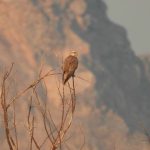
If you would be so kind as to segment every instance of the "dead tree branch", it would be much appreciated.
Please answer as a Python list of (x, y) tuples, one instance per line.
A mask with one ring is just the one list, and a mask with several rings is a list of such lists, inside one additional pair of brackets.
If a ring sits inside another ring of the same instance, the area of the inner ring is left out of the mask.
[[(72, 86), (69, 85), (67, 91), (68, 89), (70, 91), (69, 96), (65, 90), (66, 90), (66, 89), (63, 84), (62, 88), (58, 87), (56, 89), (58, 92), (61, 105), (60, 110), (61, 110), (59, 115), (60, 117), (57, 123), (54, 121), (56, 116), (54, 115), (53, 117), (51, 108), (48, 104), (47, 101), (50, 101), (47, 97), (46, 100), (42, 100), (40, 97), (37, 89), (40, 83), (43, 83), (46, 94), (50, 91), (47, 90), (47, 84), (44, 79), (53, 75), (54, 75), (58, 74), (52, 71), (54, 70), (50, 70), (43, 75), (42, 74), (43, 65), (39, 73), (39, 75), (37, 79), (27, 86), (27, 87), (20, 91), (14, 96), (9, 99), (8, 99), (7, 95), (10, 93), (7, 90), (7, 82), (9, 83), (8, 79), (11, 73), (13, 68), (13, 63), (10, 68), (5, 72), (3, 77), (2, 79), (1, 90), (1, 94), (0, 96), (3, 115), (4, 122), (4, 126), (6, 137), (7, 143), (9, 147), (10, 150), (19, 150), (19, 141), (18, 135), (19, 131), (17, 127), (16, 109), (17, 105), (16, 101), (20, 98), (26, 93), (31, 90), (32, 95), (31, 93), (30, 103), (27, 108), (28, 108), (27, 117), (26, 116), (27, 122), (27, 130), (29, 134), (29, 149), (31, 150), (35, 147), (39, 150), (43, 148), (43, 147), (46, 143), (49, 144), (51, 150), (63, 149), (63, 144), (65, 144), (66, 143), (65, 138), (72, 124), (74, 114), (76, 105), (76, 95), (74, 77), (72, 80)], [(34, 109), (36, 112), (40, 113), (42, 118), (40, 121), (43, 123), (43, 127), (45, 139), (44, 138), (40, 145), (38, 140), (38, 138), (34, 136), (36, 135), (35, 120), (39, 118), (41, 116), (39, 115), (33, 114)], [(9, 119), (9, 112), (10, 114), (12, 110), (13, 118), (12, 116), (13, 122), (13, 131), (15, 132), (11, 132), (10, 128)], [(44, 101), (46, 101), (45, 104), (43, 105)]]

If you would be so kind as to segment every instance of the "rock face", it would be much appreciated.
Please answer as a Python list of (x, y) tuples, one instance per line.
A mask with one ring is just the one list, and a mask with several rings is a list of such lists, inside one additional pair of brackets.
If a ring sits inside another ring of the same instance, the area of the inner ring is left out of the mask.
[(147, 115), (149, 115), (149, 105), (150, 107), (149, 99), (150, 93), (149, 95), (150, 84), (145, 74), (144, 67), (140, 59), (135, 55), (130, 46), (130, 42), (128, 41), (125, 29), (115, 24), (108, 19), (106, 13), (106, 7), (104, 3), (96, 0), (94, 1), (86, 0), (87, 7), (85, 17), (81, 17), (84, 19), (88, 16), (90, 20), (85, 30), (82, 30), (76, 19), (73, 21), (72, 28), (82, 39), (90, 44), (90, 54), (92, 62), (88, 65), (89, 60), (85, 58), (85, 63), (89, 68), (95, 74), (96, 78), (96, 86), (98, 99), (97, 104), (104, 104), (122, 117), (125, 121), (130, 129), (136, 129), (138, 122), (144, 122), (149, 125), (150, 122), (146, 118)]
[(150, 55), (149, 54), (147, 55), (140, 56), (141, 60), (143, 61), (146, 73), (147, 79), (149, 79), (150, 81)]
[[(150, 124), (149, 118), (150, 114), (149, 107), (150, 109), (150, 78), (147, 70), (145, 69), (143, 61), (136, 56), (130, 46), (125, 29), (109, 20), (107, 16), (107, 7), (102, 0), (61, 0), (57, 1), (53, 0), (14, 0), (1, 0), (0, 5), (0, 65), (1, 69), (13, 62), (16, 64), (16, 77), (22, 84), (17, 85), (20, 87), (24, 86), (26, 82), (34, 78), (40, 65), (41, 60), (44, 60), (46, 65), (52, 68), (58, 68), (61, 61), (61, 56), (66, 54), (68, 49), (77, 49), (80, 54), (80, 65), (77, 74), (82, 77), (87, 79), (90, 83), (77, 79), (76, 80), (78, 94), (77, 95), (79, 100), (77, 105), (76, 120), (77, 125), (81, 122), (83, 126), (86, 138), (85, 150), (97, 150), (101, 149), (106, 150), (111, 150), (113, 146), (117, 145), (118, 149), (131, 150), (129, 149), (136, 150), (149, 149), (148, 145), (139, 142), (142, 135), (139, 131), (142, 123), (147, 128)], [(70, 140), (71, 148), (79, 149), (79, 144), (80, 140), (77, 138)], [(52, 99), (55, 99), (55, 91), (53, 94)], [(2, 140), (1, 144), (6, 148)], [(52, 90), (50, 86), (47, 89)], [(74, 126), (72, 130), (77, 129)], [(137, 135), (139, 139), (135, 138)]]

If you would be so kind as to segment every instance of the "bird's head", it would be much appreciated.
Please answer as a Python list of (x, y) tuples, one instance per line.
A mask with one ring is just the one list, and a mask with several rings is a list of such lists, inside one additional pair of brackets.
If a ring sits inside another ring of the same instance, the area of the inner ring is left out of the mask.
[(77, 51), (72, 51), (71, 50), (70, 55), (73, 56), (77, 57), (78, 55)]

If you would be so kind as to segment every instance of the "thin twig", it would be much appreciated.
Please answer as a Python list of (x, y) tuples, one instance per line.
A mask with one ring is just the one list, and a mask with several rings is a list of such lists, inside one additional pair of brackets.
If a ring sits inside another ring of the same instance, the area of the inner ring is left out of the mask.
[(23, 90), (17, 94), (17, 95), (12, 98), (11, 99), (8, 105), (7, 104), (7, 108), (10, 107), (11, 104), (17, 99), (26, 93), (29, 89), (33, 88), (43, 80), (43, 79), (52, 75), (55, 75), (57, 73), (49, 73), (54, 70), (51, 70), (49, 71), (41, 77), (33, 82), (33, 83), (28, 86)]
[(15, 103), (13, 103), (13, 114), (14, 122), (13, 120), (15, 134), (16, 148), (16, 150), (18, 150), (18, 137), (16, 123), (16, 114), (15, 107)]
[(13, 62), (9, 70), (7, 71), (6, 72), (3, 77), (1, 88), (2, 92), (1, 90), (1, 104), (3, 112), (4, 125), (5, 129), (5, 133), (8, 145), (10, 150), (13, 150), (13, 146), (15, 146), (15, 144), (13, 138), (11, 136), (9, 126), (8, 119), (9, 121), (8, 116), (8, 112), (6, 100), (6, 82), (8, 78), (9, 77), (11, 72), (12, 72), (13, 64)]

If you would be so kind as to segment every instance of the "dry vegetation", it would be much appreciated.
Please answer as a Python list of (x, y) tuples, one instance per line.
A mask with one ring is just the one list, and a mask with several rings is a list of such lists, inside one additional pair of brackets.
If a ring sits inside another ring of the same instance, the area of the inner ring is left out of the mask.
[[(1, 95), (0, 99), (2, 108), (3, 128), (8, 146), (10, 150), (22, 150), (21, 140), (28, 145), (28, 149), (33, 150), (31, 149), (36, 149), (40, 150), (45, 148), (50, 150), (63, 149), (67, 144), (67, 140), (70, 140), (67, 136), (68, 131), (72, 124), (74, 112), (75, 112), (76, 102), (75, 89), (74, 80), (73, 78), (71, 86), (68, 82), (67, 88), (69, 89), (69, 94), (70, 95), (66, 94), (65, 87), (57, 86), (58, 94), (60, 98), (61, 105), (60, 106), (59, 118), (57, 123), (54, 118), (58, 116), (53, 114), (50, 109), (49, 102), (48, 104), (49, 99), (45, 100), (41, 100), (37, 89), (39, 84), (43, 84), (45, 88), (45, 92), (48, 93), (46, 84), (45, 79), (58, 74), (51, 70), (42, 75), (43, 68), (40, 70), (38, 79), (28, 85), (25, 89), (18, 92), (10, 98), (8, 96), (11, 89), (9, 89), (10, 81), (10, 77), (13, 70), (13, 63), (10, 68), (5, 71), (2, 77), (1, 84)], [(17, 102), (27, 93), (29, 96), (28, 105), (26, 108), (26, 118), (23, 118), (25, 116), (22, 116), (23, 119), (26, 122), (24, 126), (26, 134), (24, 134), (25, 137), (21, 139), (19, 137), (20, 132), (21, 132), (18, 124), (17, 117), (16, 118), (18, 112), (15, 110), (19, 107)], [(37, 136), (36, 132), (38, 132), (38, 123), (42, 124), (42, 132), (44, 132), (45, 138), (41, 139)], [(41, 120), (39, 122), (35, 120)], [(84, 146), (82, 145), (81, 149)]]

